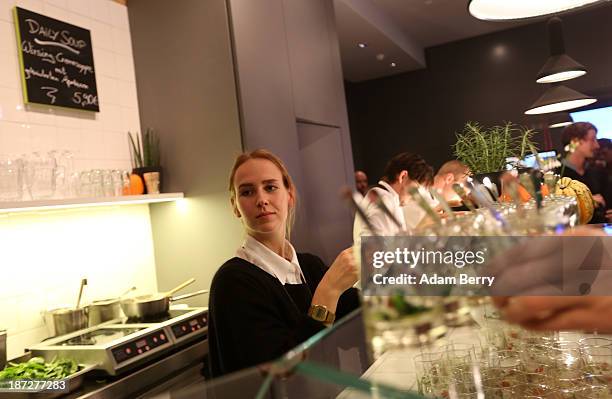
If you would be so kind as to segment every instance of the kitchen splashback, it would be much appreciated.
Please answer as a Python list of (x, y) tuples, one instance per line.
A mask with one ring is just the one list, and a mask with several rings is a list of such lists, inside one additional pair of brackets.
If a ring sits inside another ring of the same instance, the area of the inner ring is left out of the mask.
[(89, 284), (84, 288), (83, 303), (115, 296), (135, 285), (141, 293), (155, 292), (157, 286), (153, 245), (148, 205), (128, 205), (97, 208), (85, 208), (22, 214), (0, 215), (0, 328), (8, 329), (8, 357), (12, 358), (23, 352), (24, 348), (47, 337), (41, 310), (63, 304), (75, 306), (81, 278), (87, 278)]
[[(69, 150), (75, 154), (75, 169), (128, 169), (130, 165), (127, 131), (140, 131), (140, 127), (131, 41), (126, 7), (110, 0), (2, 0), (0, 4), (0, 91), (0, 154), (18, 155), (35, 151), (45, 152), (54, 149)], [(43, 106), (24, 106), (19, 67), (16, 37), (12, 9), (16, 6), (90, 30), (100, 105), (100, 113), (90, 113), (69, 109), (51, 108)]]
[[(0, 5), (0, 126), (0, 154), (18, 155), (35, 151), (45, 152), (54, 149), (69, 150), (75, 154), (75, 170), (95, 169), (126, 169), (130, 167), (127, 131), (140, 131), (136, 86), (127, 8), (111, 0), (1, 0)], [(80, 279), (87, 276), (90, 285), (85, 290), (86, 299), (114, 295), (134, 284), (144, 291), (156, 289), (155, 266), (148, 205), (135, 205), (125, 207), (34, 213), (23, 215), (0, 215), (0, 328), (8, 328), (8, 357), (15, 357), (25, 347), (46, 337), (40, 310), (58, 303), (75, 303)], [(100, 105), (100, 113), (87, 113), (71, 110), (24, 106), (19, 70), (16, 38), (12, 12), (14, 5), (90, 30)]]

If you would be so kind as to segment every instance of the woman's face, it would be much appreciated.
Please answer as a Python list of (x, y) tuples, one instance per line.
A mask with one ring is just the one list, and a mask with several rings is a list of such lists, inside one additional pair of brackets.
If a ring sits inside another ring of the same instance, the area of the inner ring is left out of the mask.
[(277, 233), (284, 235), (286, 226), (289, 208), (293, 206), (293, 197), (284, 185), (281, 170), (273, 163), (266, 159), (250, 159), (241, 165), (236, 171), (234, 178), (234, 186), (236, 197), (232, 201), (236, 215), (241, 218), (245, 227), (250, 235)]

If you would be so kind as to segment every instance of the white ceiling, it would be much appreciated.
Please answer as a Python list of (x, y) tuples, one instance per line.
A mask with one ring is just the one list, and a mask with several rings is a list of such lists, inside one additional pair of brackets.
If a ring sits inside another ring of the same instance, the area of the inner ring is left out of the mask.
[[(425, 48), (450, 42), (477, 36), (534, 22), (533, 20), (517, 22), (487, 22), (478, 20), (470, 15), (467, 9), (468, 0), (334, 0), (336, 15), (336, 23), (338, 32), (345, 79), (356, 82), (419, 69), (426, 67), (424, 53)], [(360, 49), (357, 45), (360, 41), (368, 44), (368, 48)], [(386, 55), (382, 61), (376, 59), (377, 53)], [(389, 65), (392, 61), (398, 65), (394, 68)]]

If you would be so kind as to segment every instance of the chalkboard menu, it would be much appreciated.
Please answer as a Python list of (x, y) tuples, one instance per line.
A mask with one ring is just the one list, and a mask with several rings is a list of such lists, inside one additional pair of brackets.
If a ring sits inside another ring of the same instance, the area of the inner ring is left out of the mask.
[(32, 103), (73, 108), (90, 111), (99, 111), (99, 106), (92, 50), (90, 31), (73, 25), (17, 7), (15, 7), (14, 13), (20, 57), (20, 61), (25, 103)]

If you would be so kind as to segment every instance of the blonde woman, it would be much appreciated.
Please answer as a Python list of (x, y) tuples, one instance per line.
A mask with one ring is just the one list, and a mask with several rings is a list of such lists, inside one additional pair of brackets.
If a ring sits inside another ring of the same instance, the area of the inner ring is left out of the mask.
[(356, 290), (351, 288), (359, 278), (351, 248), (341, 252), (329, 268), (316, 255), (297, 253), (288, 240), (297, 200), (296, 189), (286, 168), (280, 159), (266, 150), (258, 150), (239, 155), (230, 174), (229, 188), (234, 215), (242, 221), (246, 235), (245, 243), (236, 251), (236, 256), (224, 263), (217, 272), (212, 282), (209, 306), (210, 317), (209, 334), (211, 369), (213, 376), (219, 376), (277, 358), (360, 305)]

